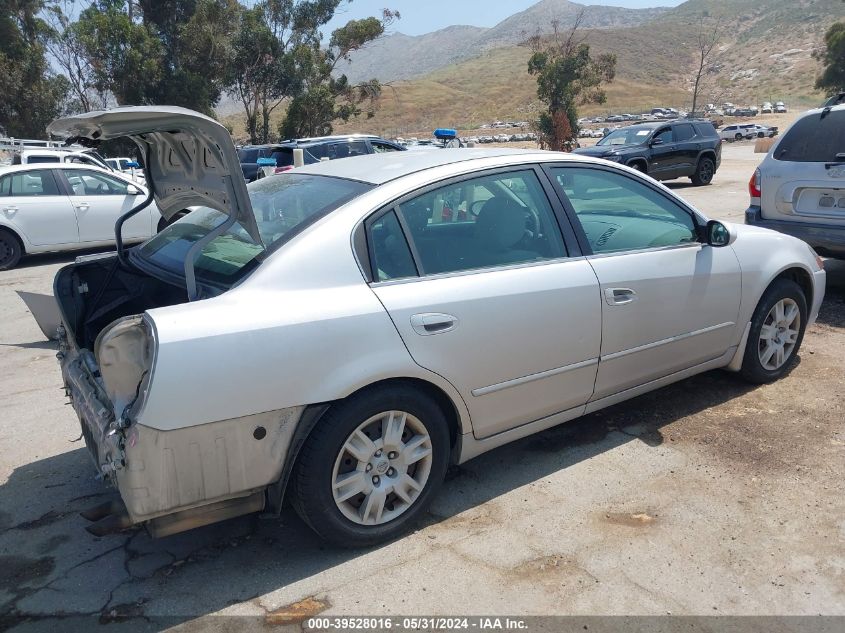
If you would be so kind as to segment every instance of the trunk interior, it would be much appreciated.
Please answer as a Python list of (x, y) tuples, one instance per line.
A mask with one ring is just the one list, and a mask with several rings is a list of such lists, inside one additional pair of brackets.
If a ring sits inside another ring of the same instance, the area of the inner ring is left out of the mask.
[(187, 302), (188, 298), (185, 289), (176, 287), (149, 276), (139, 271), (122, 266), (116, 256), (82, 262), (62, 269), (58, 274), (55, 281), (54, 293), (71, 336), (79, 348), (93, 349), (96, 338), (101, 331), (118, 318), (141, 313), (148, 309)]

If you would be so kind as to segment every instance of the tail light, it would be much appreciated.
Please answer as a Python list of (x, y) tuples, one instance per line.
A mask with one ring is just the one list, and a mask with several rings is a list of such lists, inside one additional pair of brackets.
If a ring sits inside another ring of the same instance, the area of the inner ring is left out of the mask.
[(749, 181), (748, 185), (749, 193), (752, 198), (761, 198), (761, 173), (759, 168), (757, 168)]
[(274, 168), (274, 174), (278, 174), (292, 169), (294, 167), (291, 165), (288, 165), (284, 166), (278, 166)]

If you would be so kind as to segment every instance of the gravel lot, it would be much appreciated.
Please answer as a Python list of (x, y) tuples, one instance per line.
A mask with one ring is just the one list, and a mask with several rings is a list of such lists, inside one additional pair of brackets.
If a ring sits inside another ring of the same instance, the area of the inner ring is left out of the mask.
[[(211, 624), (225, 629), (232, 621), (213, 614), (255, 615), (282, 624), (292, 604), (303, 613), (384, 615), (389, 614), (845, 614), (845, 262), (828, 261), (828, 290), (819, 321), (807, 333), (797, 365), (784, 381), (753, 388), (720, 371), (702, 375), (488, 453), (454, 471), (420, 530), (389, 545), (362, 551), (343, 551), (324, 548), (290, 510), (279, 520), (243, 518), (154, 542), (142, 530), (99, 539), (87, 534), (78, 512), (108, 498), (108, 491), (93, 478), (89, 456), (79, 440), (79, 426), (60, 389), (61, 381), (52, 343), (46, 342), (14, 290), (49, 292), (54, 272), (72, 257), (44, 255), (26, 260), (21, 268), (0, 275), (0, 614), (22, 617), (21, 630), (45, 625), (26, 616), (92, 614), (102, 622), (167, 615), (190, 631)], [(714, 218), (740, 221), (747, 202), (746, 183), (759, 159), (751, 143), (725, 145), (722, 164), (712, 186), (698, 189), (681, 182), (670, 186)]]

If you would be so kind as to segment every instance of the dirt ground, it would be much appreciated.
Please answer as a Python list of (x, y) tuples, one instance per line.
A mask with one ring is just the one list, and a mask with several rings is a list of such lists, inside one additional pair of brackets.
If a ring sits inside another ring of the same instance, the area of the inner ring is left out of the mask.
[[(18, 270), (0, 273), (0, 625), (26, 630), (131, 621), (154, 629), (181, 624), (184, 630), (234, 630), (247, 621), (219, 616), (254, 616), (253, 623), (284, 624), (298, 619), (288, 613), (333, 615), (492, 614), (790, 615), (845, 614), (845, 272), (845, 262), (827, 262), (829, 284), (819, 321), (807, 331), (797, 364), (786, 378), (774, 384), (755, 388), (720, 370), (704, 374), (501, 448), (454, 469), (424, 523), (416, 532), (381, 547), (351, 551), (327, 548), (288, 510), (279, 520), (246, 517), (156, 541), (140, 530), (97, 539), (86, 532), (79, 511), (107, 499), (111, 493), (94, 479), (90, 459), (79, 439), (79, 426), (63, 395), (52, 343), (45, 341), (14, 290), (48, 292), (54, 272), (72, 257), (53, 255), (28, 258)], [(759, 159), (749, 144), (726, 145), (722, 165), (711, 187), (695, 188), (680, 181), (669, 186), (713, 217), (740, 221), (747, 201), (745, 184)], [(62, 616), (59, 622), (39, 620), (39, 616)]]

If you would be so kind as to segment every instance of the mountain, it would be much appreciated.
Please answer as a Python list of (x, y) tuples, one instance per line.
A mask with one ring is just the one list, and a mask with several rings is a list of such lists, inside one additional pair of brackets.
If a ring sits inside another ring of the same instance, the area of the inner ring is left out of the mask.
[(420, 36), (411, 36), (400, 33), (393, 34), (380, 39), (354, 54), (350, 63), (338, 65), (338, 72), (346, 74), (353, 83), (373, 78), (386, 82), (420, 77), (434, 70), (469, 59), (484, 51), (505, 46), (515, 46), (536, 32), (547, 33), (552, 32), (552, 21), (557, 20), (561, 29), (570, 29), (583, 9), (583, 15), (580, 27), (587, 29), (607, 29), (644, 24), (664, 14), (667, 8), (634, 9), (597, 5), (583, 5), (565, 0), (542, 0), (527, 9), (507, 18), (492, 28), (465, 26), (452, 26)]

